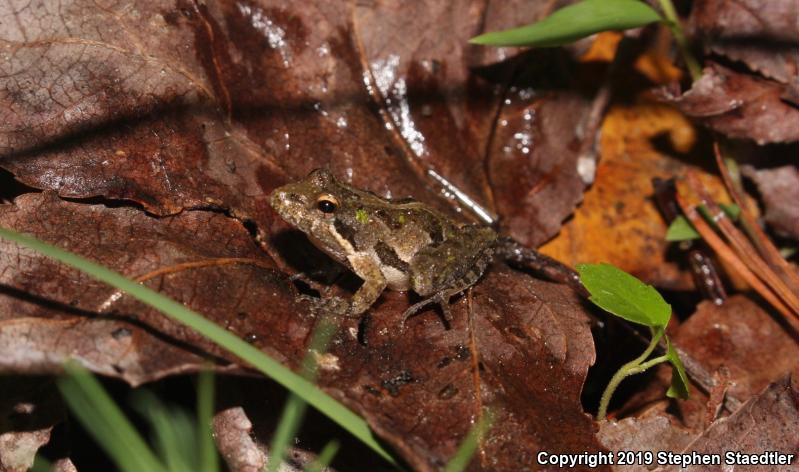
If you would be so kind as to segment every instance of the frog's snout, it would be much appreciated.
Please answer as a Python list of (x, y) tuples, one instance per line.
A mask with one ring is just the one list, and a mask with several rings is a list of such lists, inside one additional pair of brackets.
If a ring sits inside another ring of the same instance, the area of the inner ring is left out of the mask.
[(282, 205), (282, 203), (285, 199), (285, 192), (279, 189), (276, 189), (270, 194), (269, 201), (270, 206), (276, 210), (278, 210)]
[(302, 195), (295, 192), (292, 192), (290, 188), (282, 187), (274, 190), (270, 196), (269, 203), (275, 210), (282, 214), (285, 218), (287, 214), (293, 214), (303, 210), (306, 204), (306, 198)]

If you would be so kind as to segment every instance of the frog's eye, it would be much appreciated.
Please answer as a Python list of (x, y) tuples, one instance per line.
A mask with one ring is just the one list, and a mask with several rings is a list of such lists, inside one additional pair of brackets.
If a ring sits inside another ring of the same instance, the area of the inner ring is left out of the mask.
[(338, 206), (338, 200), (334, 196), (327, 194), (322, 194), (317, 199), (317, 207), (321, 212), (329, 214), (335, 212)]

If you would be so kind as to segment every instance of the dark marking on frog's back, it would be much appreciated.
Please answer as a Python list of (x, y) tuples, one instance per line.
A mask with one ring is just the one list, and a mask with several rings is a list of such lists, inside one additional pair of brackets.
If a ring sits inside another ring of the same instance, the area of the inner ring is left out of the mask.
[(334, 222), (334, 227), (337, 232), (344, 238), (354, 247), (356, 246), (355, 238), (356, 234), (356, 230), (350, 226), (340, 219), (336, 218)]
[(437, 219), (433, 218), (425, 219), (424, 225), (424, 229), (430, 236), (432, 245), (439, 244), (445, 240), (444, 235), (444, 229), (442, 223)]
[(403, 213), (397, 212), (390, 212), (383, 209), (375, 211), (375, 216), (381, 221), (388, 227), (394, 230), (400, 229), (404, 224), (404, 217)]
[(383, 264), (390, 266), (407, 273), (411, 268), (408, 263), (400, 259), (395, 250), (382, 241), (379, 241), (375, 246), (375, 252), (377, 253), (378, 257)]

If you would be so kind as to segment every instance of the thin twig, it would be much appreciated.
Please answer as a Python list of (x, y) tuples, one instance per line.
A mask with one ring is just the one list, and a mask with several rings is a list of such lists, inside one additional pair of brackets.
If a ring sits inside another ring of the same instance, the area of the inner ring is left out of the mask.
[(690, 171), (687, 175), (687, 182), (694, 192), (702, 199), (703, 203), (713, 216), (714, 221), (721, 232), (726, 238), (744, 263), (779, 296), (781, 300), (787, 304), (796, 316), (799, 317), (799, 299), (796, 295), (772, 269), (766, 263), (743, 233), (738, 230), (718, 205), (702, 187), (697, 177)]
[(756, 222), (744, 197), (740, 182), (735, 179), (721, 152), (718, 142), (714, 142), (715, 157), (720, 173), (733, 200), (741, 210), (740, 217), (742, 225), (761, 255), (771, 267), (795, 293), (799, 292), (799, 274), (781, 255), (778, 250)]
[(795, 331), (799, 332), (799, 323), (789, 308), (755, 275), (747, 267), (733, 252), (727, 245), (704, 220), (695, 208), (687, 203), (679, 192), (676, 196), (678, 204), (694, 227), (708, 244), (712, 247), (718, 256), (728, 263), (748, 283), (789, 322)]

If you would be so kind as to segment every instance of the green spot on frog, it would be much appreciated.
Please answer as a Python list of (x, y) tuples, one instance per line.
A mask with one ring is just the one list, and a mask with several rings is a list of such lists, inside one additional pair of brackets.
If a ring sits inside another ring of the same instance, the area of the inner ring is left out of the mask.
[(399, 225), (404, 225), (406, 221), (405, 215), (404, 214), (400, 214), (398, 217), (398, 222), (401, 224)]
[(356, 210), (355, 216), (357, 221), (362, 224), (367, 224), (369, 220), (369, 217), (367, 212), (365, 209), (361, 208), (361, 209)]

